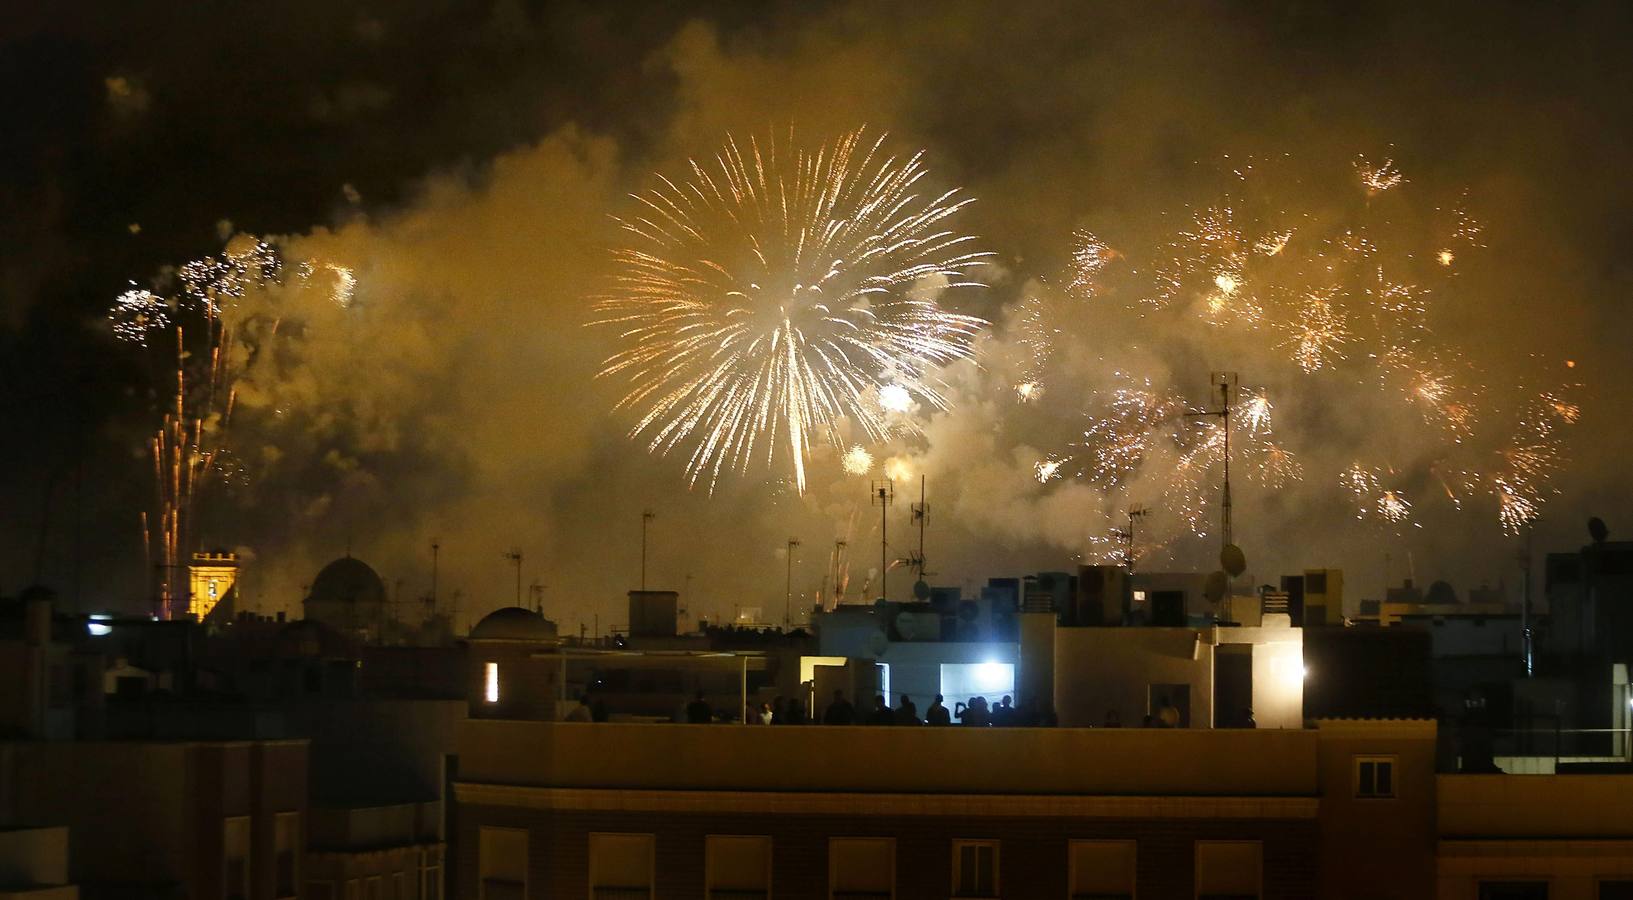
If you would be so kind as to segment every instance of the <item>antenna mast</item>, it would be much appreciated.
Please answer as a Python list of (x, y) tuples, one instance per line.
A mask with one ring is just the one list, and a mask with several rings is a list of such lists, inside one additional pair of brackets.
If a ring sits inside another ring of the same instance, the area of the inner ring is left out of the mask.
[(881, 555), (880, 578), (880, 598), (888, 600), (887, 580), (888, 562), (887, 511), (894, 501), (893, 481), (889, 478), (872, 480), (871, 502), (881, 509)]
[(788, 630), (791, 626), (792, 567), (795, 549), (801, 545), (800, 539), (791, 536), (787, 542), (787, 578), (785, 592), (785, 602), (784, 631)]
[(502, 558), (511, 561), (515, 567), (515, 606), (521, 607), (522, 585), (521, 566), (523, 555), (520, 547), (513, 547), (507, 552), (502, 554)]
[(919, 502), (911, 505), (912, 520), (918, 524), (919, 540), (918, 550), (913, 562), (921, 581), (926, 579), (925, 538), (928, 509), (925, 501), (926, 489), (926, 476), (921, 474), (921, 493)]

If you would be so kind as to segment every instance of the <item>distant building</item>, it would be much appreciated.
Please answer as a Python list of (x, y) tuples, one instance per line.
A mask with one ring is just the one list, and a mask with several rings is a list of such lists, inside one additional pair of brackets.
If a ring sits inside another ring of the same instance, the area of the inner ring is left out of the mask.
[(304, 601), (304, 618), (322, 623), (353, 637), (372, 642), (379, 641), (387, 627), (389, 610), (388, 597), (384, 584), (372, 568), (360, 560), (347, 556), (329, 563), (316, 576)]
[(225, 551), (194, 553), (189, 566), (189, 615), (198, 622), (231, 620), (236, 614), (236, 587), (239, 563), (237, 554)]
[(1333, 722), (1312, 730), (1005, 729), (832, 727), (748, 728), (469, 720), (460, 739), (461, 775), (455, 785), (458, 894), (468, 897), (1103, 897), (1426, 898), (1435, 896), (1434, 725), (1427, 722)]

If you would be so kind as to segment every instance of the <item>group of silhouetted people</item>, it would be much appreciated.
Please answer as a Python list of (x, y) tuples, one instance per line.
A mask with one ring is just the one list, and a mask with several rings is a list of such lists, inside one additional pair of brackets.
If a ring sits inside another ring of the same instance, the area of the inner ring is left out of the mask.
[(841, 690), (836, 690), (832, 701), (824, 711), (821, 722), (826, 725), (917, 725), (946, 726), (954, 724), (979, 727), (1027, 727), (1050, 726), (1056, 724), (1052, 715), (1039, 712), (1034, 703), (1015, 707), (1011, 697), (1006, 695), (998, 704), (990, 706), (984, 697), (972, 697), (968, 703), (957, 702), (949, 712), (942, 695), (938, 693), (921, 718), (916, 705), (910, 697), (903, 695), (899, 707), (891, 708), (883, 695), (876, 695), (867, 711), (858, 711)]

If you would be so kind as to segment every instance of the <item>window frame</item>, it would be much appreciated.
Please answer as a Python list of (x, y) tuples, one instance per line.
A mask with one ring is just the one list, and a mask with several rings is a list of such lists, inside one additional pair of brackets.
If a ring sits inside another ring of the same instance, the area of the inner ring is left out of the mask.
[[(1399, 800), (1398, 756), (1394, 754), (1358, 754), (1352, 758), (1352, 797), (1357, 800), (1373, 801)], [(1377, 768), (1378, 764), (1387, 764), (1389, 768), (1389, 790), (1387, 794), (1377, 792)], [(1361, 774), (1363, 765), (1374, 765), (1371, 791), (1364, 794)]]
[[(648, 855), (647, 869), (648, 873), (647, 887), (647, 895), (650, 899), (656, 895), (656, 832), (615, 832), (595, 831), (587, 833), (585, 858), (586, 870), (586, 881), (589, 900), (595, 900), (597, 887), (593, 874), (593, 847), (596, 837), (640, 837), (648, 839), (647, 851)], [(611, 885), (607, 887), (626, 887), (618, 885)]]
[(524, 898), (529, 896), (530, 874), (528, 860), (532, 852), (532, 846), (530, 829), (523, 827), (488, 825), (479, 825), (477, 829), (477, 850), (476, 871), (478, 900), (486, 900), (486, 884), (489, 879), (485, 876), (482, 855), (482, 834), (489, 831), (518, 833), (523, 836), (524, 846), (521, 875), (522, 894)]
[[(1001, 841), (997, 839), (956, 838), (951, 841), (951, 886), (950, 896), (964, 900), (996, 900), (1001, 897)], [(992, 892), (988, 894), (962, 893), (961, 874), (962, 850), (967, 847), (990, 847), (992, 851)]]
[(229, 838), (235, 826), (241, 826), (243, 830), (244, 848), (242, 859), (242, 879), (241, 890), (236, 895), (248, 900), (254, 896), (254, 875), (253, 870), (255, 862), (253, 817), (249, 815), (223, 816), (222, 823), (221, 873), (222, 895), (225, 898), (236, 896), (229, 878), (233, 856)]
[(1193, 897), (1203, 898), (1200, 859), (1204, 845), (1232, 844), (1243, 844), (1256, 846), (1258, 850), (1257, 881), (1254, 896), (1261, 900), (1264, 896), (1264, 841), (1260, 839), (1198, 838), (1193, 841)]
[(770, 900), (772, 893), (774, 849), (775, 845), (774, 838), (769, 835), (741, 834), (711, 834), (705, 834), (704, 876), (705, 900), (712, 900), (715, 889), (714, 885), (715, 863), (714, 855), (711, 851), (711, 844), (714, 839), (749, 839), (763, 842), (765, 855), (764, 862), (764, 892), (766, 899)]
[(1077, 855), (1073, 849), (1078, 845), (1092, 844), (1099, 845), (1127, 845), (1133, 849), (1134, 882), (1129, 888), (1127, 896), (1135, 899), (1138, 895), (1139, 840), (1132, 838), (1067, 838), (1068, 867), (1066, 891), (1067, 900), (1079, 896), (1075, 890), (1077, 879)]
[[(302, 859), (304, 844), (304, 831), (301, 810), (282, 810), (274, 813), (272, 870), (273, 874), (273, 895), (280, 900), (290, 900), (300, 896), (303, 882)], [(291, 856), (291, 890), (288, 894), (280, 892), (278, 881), (278, 858), (277, 835), (281, 822), (294, 821), (292, 843), (289, 851)]]
[(890, 885), (889, 896), (892, 900), (897, 896), (897, 839), (892, 836), (870, 835), (844, 835), (828, 837), (828, 880), (826, 896), (831, 900), (839, 893), (835, 890), (837, 867), (837, 855), (834, 850), (836, 844), (851, 842), (868, 842), (883, 841), (889, 846), (890, 867), (888, 880)]

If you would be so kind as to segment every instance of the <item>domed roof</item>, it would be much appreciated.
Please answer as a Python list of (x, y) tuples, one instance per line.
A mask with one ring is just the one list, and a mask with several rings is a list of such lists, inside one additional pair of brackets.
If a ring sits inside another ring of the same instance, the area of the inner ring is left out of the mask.
[(360, 560), (348, 556), (336, 560), (325, 566), (314, 579), (306, 604), (380, 605), (385, 603), (387, 596), (384, 584), (372, 568)]
[(482, 618), (470, 631), (469, 638), (479, 640), (554, 640), (557, 636), (557, 626), (538, 613), (524, 608), (511, 606), (499, 609)]

